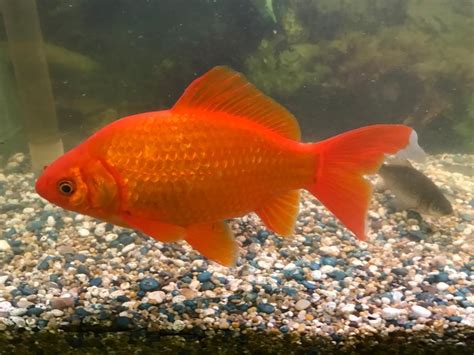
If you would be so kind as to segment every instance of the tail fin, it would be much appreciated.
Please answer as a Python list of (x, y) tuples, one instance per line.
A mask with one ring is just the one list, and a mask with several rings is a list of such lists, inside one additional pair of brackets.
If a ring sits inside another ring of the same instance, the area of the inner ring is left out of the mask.
[(373, 125), (350, 131), (312, 145), (318, 160), (316, 175), (313, 183), (305, 188), (317, 198), (349, 229), (361, 240), (365, 239), (366, 229), (366, 217), (372, 191), (371, 185), (363, 176), (376, 173), (383, 162), (386, 155), (396, 155), (400, 158), (418, 159), (424, 157), (424, 151), (418, 146), (416, 131), (404, 125)]

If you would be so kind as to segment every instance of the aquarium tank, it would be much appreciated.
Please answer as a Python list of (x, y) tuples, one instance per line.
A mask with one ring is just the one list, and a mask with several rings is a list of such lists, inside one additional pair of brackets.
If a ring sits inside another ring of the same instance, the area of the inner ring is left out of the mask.
[(474, 337), (474, 1), (470, 0), (55, 0), (0, 0), (0, 353), (57, 354), (61, 353), (268, 354), (400, 353), (473, 354)]

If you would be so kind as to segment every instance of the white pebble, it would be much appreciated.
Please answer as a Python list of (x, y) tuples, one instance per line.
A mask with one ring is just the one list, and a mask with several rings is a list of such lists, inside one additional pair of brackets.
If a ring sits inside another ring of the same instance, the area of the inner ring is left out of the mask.
[(58, 309), (52, 309), (50, 313), (55, 317), (60, 317), (64, 315), (64, 312)]
[(132, 243), (127, 245), (122, 249), (122, 254), (125, 254), (129, 252), (134, 249), (135, 249), (136, 245), (137, 244)]
[(334, 310), (335, 311), (337, 306), (335, 302), (328, 302), (324, 304), (323, 303), (323, 308), (324, 312), (328, 313), (329, 314), (334, 314)]
[(382, 309), (382, 317), (385, 319), (391, 320), (392, 319), (398, 319), (401, 313), (400, 309), (395, 308), (391, 307), (386, 307)]
[(417, 317), (429, 318), (431, 316), (432, 312), (426, 308), (425, 308), (421, 306), (415, 305), (411, 307), (411, 309), (414, 315)]
[(355, 310), (355, 305), (353, 304), (348, 304), (344, 305), (341, 309), (341, 312), (345, 314), (349, 314), (354, 312)]
[(162, 291), (153, 291), (148, 294), (148, 298), (151, 304), (152, 303), (162, 303), (165, 297), (165, 293)]
[(2, 301), (4, 302), (0, 302), (0, 313), (5, 313), (10, 312), (10, 311), (13, 307), (10, 302), (6, 301)]
[(339, 255), (340, 253), (340, 251), (338, 247), (336, 246), (324, 246), (320, 248), (320, 250), (321, 254), (327, 256), (331, 256), (335, 257)]
[(26, 214), (32, 214), (34, 212), (34, 208), (30, 207), (27, 207), (23, 209), (23, 213)]
[(100, 225), (96, 226), (96, 227), (94, 231), (94, 234), (99, 237), (101, 237), (105, 234), (106, 230), (104, 225)]
[(334, 269), (334, 267), (330, 265), (323, 265), (320, 269), (321, 273), (326, 274), (332, 272)]
[(4, 252), (12, 250), (11, 249), (11, 248), (8, 242), (7, 241), (2, 239), (1, 241), (0, 239), (0, 252)]
[(311, 305), (310, 301), (309, 301), (305, 299), (299, 299), (295, 305), (295, 307), (298, 311), (305, 310), (307, 308)]
[(89, 230), (84, 228), (80, 228), (78, 231), (78, 234), (82, 237), (86, 237), (90, 235), (90, 234)]
[(53, 216), (48, 216), (48, 217), (46, 222), (49, 227), (51, 227), (55, 226), (56, 222)]
[(449, 285), (443, 282), (441, 282), (437, 283), (437, 286), (436, 286), (438, 290), (442, 292), (442, 291), (446, 291), (449, 287)]
[(312, 272), (312, 276), (313, 280), (314, 280), (318, 281), (322, 279), (322, 272), (319, 270), (315, 270), (313, 271)]
[(9, 275), (3, 275), (1, 276), (0, 277), (0, 285), (2, 285), (6, 282), (9, 277)]

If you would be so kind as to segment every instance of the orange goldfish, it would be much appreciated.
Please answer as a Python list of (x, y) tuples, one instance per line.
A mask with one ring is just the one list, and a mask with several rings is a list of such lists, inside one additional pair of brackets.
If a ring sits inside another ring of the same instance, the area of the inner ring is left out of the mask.
[(36, 184), (37, 193), (56, 205), (112, 223), (141, 231), (162, 242), (171, 242), (183, 239), (205, 256), (223, 265), (230, 266), (235, 264), (238, 249), (232, 232), (224, 220), (255, 212), (269, 229), (283, 236), (290, 236), (293, 232), (298, 212), (301, 189), (306, 189), (319, 199), (338, 219), (360, 239), (365, 238), (366, 216), (371, 195), (371, 187), (363, 175), (376, 173), (388, 153), (404, 157), (423, 152), (418, 145), (416, 132), (405, 125), (374, 125), (347, 132), (317, 143), (301, 143), (298, 123), (291, 113), (250, 84), (242, 75), (225, 67), (216, 67), (191, 83), (172, 109), (128, 116), (109, 124), (46, 167)]

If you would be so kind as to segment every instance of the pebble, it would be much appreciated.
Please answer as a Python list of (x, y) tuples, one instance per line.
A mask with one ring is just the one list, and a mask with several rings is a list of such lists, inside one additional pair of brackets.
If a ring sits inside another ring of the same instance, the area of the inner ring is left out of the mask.
[(437, 290), (441, 292), (448, 290), (449, 286), (447, 283), (443, 282), (438, 282), (436, 286)]
[(98, 237), (101, 237), (105, 235), (106, 230), (104, 225), (102, 224), (100, 224), (96, 226), (94, 230), (94, 235)]
[(382, 317), (387, 320), (398, 319), (401, 313), (400, 309), (395, 308), (391, 307), (386, 307), (382, 309)]
[(90, 231), (89, 230), (84, 228), (80, 228), (78, 231), (78, 234), (82, 237), (86, 237), (90, 235)]
[(336, 246), (324, 246), (319, 248), (321, 255), (336, 257), (339, 256), (340, 252), (339, 248)]
[(147, 297), (148, 297), (149, 302), (154, 303), (158, 303), (158, 304), (163, 302), (165, 298), (165, 293), (162, 291), (155, 291), (148, 293)]
[(11, 246), (10, 245), (6, 240), (0, 239), (0, 252), (7, 252), (11, 250)]
[(251, 215), (228, 223), (236, 237), (241, 255), (235, 268), (225, 268), (208, 260), (184, 242), (162, 243), (141, 234), (47, 204), (36, 195), (26, 175), (5, 173), (0, 196), (0, 257), (9, 261), (0, 270), (0, 333), (7, 327), (27, 327), (31, 329), (79, 327), (92, 323), (98, 328), (112, 326), (113, 330), (130, 330), (148, 325), (168, 331), (212, 331), (217, 329), (247, 332), (249, 328), (265, 331), (324, 335), (337, 342), (369, 333), (402, 332), (415, 329), (445, 329), (474, 324), (474, 298), (470, 290), (474, 265), (471, 260), (473, 226), (470, 207), (472, 182), (437, 170), (432, 162), (423, 168), (455, 197), (456, 215), (422, 219), (416, 213), (391, 211), (386, 204), (387, 193), (374, 194), (369, 242), (359, 242), (336, 222), (331, 214), (303, 191), (295, 238), (284, 239), (263, 229), (260, 220)]
[(275, 307), (273, 305), (266, 303), (261, 303), (257, 305), (257, 310), (260, 312), (270, 314), (274, 312), (275, 311)]
[(295, 308), (299, 311), (307, 309), (311, 304), (311, 302), (305, 299), (301, 299), (297, 301), (295, 305)]
[(419, 317), (428, 318), (431, 316), (432, 312), (426, 308), (423, 307), (418, 305), (413, 305), (411, 308), (412, 311), (415, 317)]
[(158, 289), (160, 285), (158, 281), (156, 279), (148, 277), (149, 278), (144, 278), (144, 279), (140, 281), (139, 285), (141, 290), (144, 291), (153, 291)]

